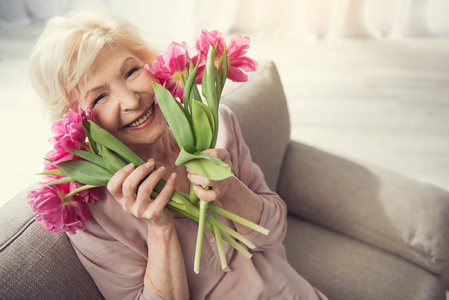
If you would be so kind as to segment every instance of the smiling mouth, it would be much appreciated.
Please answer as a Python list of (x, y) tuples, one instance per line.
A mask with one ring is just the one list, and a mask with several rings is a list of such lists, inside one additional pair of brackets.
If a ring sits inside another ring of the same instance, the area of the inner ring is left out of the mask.
[(149, 119), (153, 113), (153, 109), (154, 103), (153, 104), (146, 113), (137, 120), (125, 126), (131, 128), (136, 127), (140, 125)]

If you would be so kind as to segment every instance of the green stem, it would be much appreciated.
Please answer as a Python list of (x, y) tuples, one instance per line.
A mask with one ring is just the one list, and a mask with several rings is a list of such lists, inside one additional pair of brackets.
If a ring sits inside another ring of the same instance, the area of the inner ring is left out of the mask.
[(222, 236), (223, 240), (240, 252), (243, 255), (247, 258), (250, 259), (252, 256), (252, 254), (246, 249), (241, 245), (229, 236), (227, 234), (223, 234)]
[[(220, 229), (215, 225), (213, 225), (213, 229), (217, 245), (217, 249), (219, 254), (221, 265), (223, 270), (228, 266), (227, 259), (224, 252), (223, 244), (222, 239), (222, 235)], [(214, 219), (218, 220), (217, 216), (215, 212), (211, 212), (211, 217)]]
[(199, 219), (196, 245), (195, 254), (194, 267), (194, 271), (197, 275), (199, 273), (200, 263), (203, 239), (204, 229), (205, 224), (206, 214), (208, 203), (204, 201), (200, 201)]
[[(252, 257), (251, 253), (228, 235), (223, 232), (225, 232), (238, 239), (250, 248), (256, 247), (247, 239), (215, 218), (207, 215), (204, 221), (204, 226), (215, 233), (218, 229), (223, 240), (233, 247), (243, 255), (248, 258)], [(200, 210), (188, 201), (186, 195), (175, 190), (167, 204), (168, 208), (176, 212), (197, 222), (199, 222), (200, 214)], [(156, 188), (160, 191), (166, 182), (160, 182)], [(154, 191), (151, 196), (154, 198), (158, 196), (160, 192)], [(220, 242), (217, 240), (217, 248)], [(195, 271), (199, 272), (199, 267)], [(202, 255), (200, 251), (198, 255)], [(195, 255), (197, 255), (197, 251)]]
[[(222, 233), (222, 239), (238, 251), (247, 258), (251, 258), (252, 254), (228, 235), (224, 233)], [(179, 204), (175, 202), (169, 201), (167, 205), (170, 209), (176, 212), (197, 222), (199, 221), (198, 218), (193, 215), (191, 215), (184, 210), (184, 208), (181, 208)], [(205, 226), (212, 231), (213, 230), (213, 226), (206, 220)]]
[(207, 215), (206, 216), (206, 220), (209, 221), (212, 225), (216, 225), (219, 229), (227, 233), (240, 241), (250, 248), (253, 249), (255, 248), (255, 245), (245, 237), (239, 233), (234, 230), (223, 224), (217, 220)]
[(74, 190), (65, 196), (63, 200), (66, 201), (71, 197), (76, 194), (82, 191), (92, 188), (99, 187), (95, 185), (84, 185)]
[(269, 230), (263, 227), (243, 218), (237, 215), (223, 209), (213, 204), (209, 204), (209, 211), (217, 213), (231, 220), (241, 224), (249, 228), (259, 232), (265, 235), (267, 235), (271, 232)]
[(191, 182), (189, 194), (189, 198), (188, 198), (191, 203), (196, 206), (197, 204), (198, 206), (199, 199), (194, 191), (193, 186), (194, 188), (194, 184), (192, 183)]

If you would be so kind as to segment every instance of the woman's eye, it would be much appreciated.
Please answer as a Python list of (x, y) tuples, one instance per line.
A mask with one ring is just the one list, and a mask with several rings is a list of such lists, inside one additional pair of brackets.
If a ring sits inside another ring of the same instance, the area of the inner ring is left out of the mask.
[(106, 96), (105, 94), (102, 94), (96, 98), (93, 103), (93, 107), (94, 106)]
[(126, 78), (128, 78), (139, 70), (139, 68), (133, 68), (126, 74)]

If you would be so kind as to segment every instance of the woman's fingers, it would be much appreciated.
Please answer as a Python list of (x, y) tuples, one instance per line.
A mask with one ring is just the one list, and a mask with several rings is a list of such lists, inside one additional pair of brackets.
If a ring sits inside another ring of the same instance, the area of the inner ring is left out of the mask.
[(121, 169), (112, 177), (107, 186), (108, 189), (120, 204), (125, 212), (129, 213), (139, 218), (146, 219), (157, 226), (166, 224), (170, 221), (172, 214), (166, 210), (166, 205), (174, 191), (176, 179), (176, 175), (174, 172), (168, 179), (164, 187), (154, 201), (150, 197), (156, 184), (161, 180), (166, 172), (165, 167), (161, 167), (155, 170), (155, 164), (154, 160), (149, 160), (148, 162), (136, 168), (131, 164)]
[(201, 153), (209, 155), (217, 158), (221, 160), (226, 163), (232, 167), (230, 154), (227, 150), (219, 148), (214, 148), (216, 149), (208, 149), (201, 152)]
[(217, 185), (218, 182), (202, 176), (195, 173), (190, 170), (188, 170), (188, 174), (187, 176), (191, 183), (196, 184), (194, 185), (209, 186), (213, 186)]
[(146, 176), (150, 174), (154, 169), (154, 160), (150, 160), (142, 165), (138, 167), (127, 177), (123, 183), (122, 188), (123, 198), (130, 200), (135, 200), (140, 183), (144, 180)]
[[(163, 176), (165, 173), (165, 167), (160, 167), (155, 171), (148, 176), (143, 178), (143, 180), (139, 181), (140, 185), (139, 184), (137, 195), (136, 202), (141, 203), (145, 203), (149, 201), (150, 200), (150, 196), (154, 188), (159, 181)], [(150, 173), (154, 168), (154, 166), (150, 169)]]
[(175, 189), (175, 187), (177, 175), (176, 173), (172, 173), (166, 182), (165, 186), (153, 202), (154, 208), (157, 211), (162, 211), (166, 208), (165, 207), (170, 199)]
[(218, 188), (207, 189), (197, 185), (193, 186), (195, 193), (198, 197), (200, 200), (208, 202), (214, 201), (219, 199), (220, 189), (220, 188), (216, 187)]
[(110, 193), (117, 199), (121, 199), (123, 196), (122, 190), (122, 186), (127, 177), (129, 176), (134, 169), (134, 165), (131, 163), (121, 169), (114, 174), (109, 181), (107, 185), (107, 188)]
[[(217, 200), (225, 196), (225, 194), (230, 192), (230, 182), (233, 177), (219, 181), (216, 181), (203, 176), (197, 174), (191, 170), (187, 168), (188, 178), (193, 185), (194, 183), (194, 190), (199, 199), (203, 200), (208, 202)], [(232, 167), (231, 159), (230, 158), (230, 154), (227, 150), (218, 148), (216, 149), (209, 149), (202, 151), (202, 153), (218, 158)]]

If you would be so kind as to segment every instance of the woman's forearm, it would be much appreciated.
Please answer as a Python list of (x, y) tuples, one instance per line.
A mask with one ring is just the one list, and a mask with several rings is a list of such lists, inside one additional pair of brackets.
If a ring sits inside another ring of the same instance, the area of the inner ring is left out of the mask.
[(163, 228), (155, 228), (148, 225), (148, 260), (144, 282), (145, 287), (160, 297), (167, 299), (189, 299), (189, 294), (185, 267), (182, 253), (174, 223), (173, 221)]

